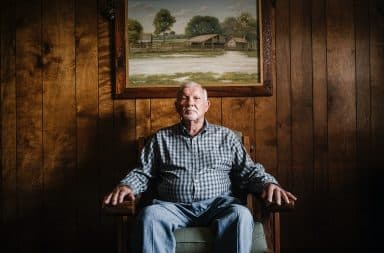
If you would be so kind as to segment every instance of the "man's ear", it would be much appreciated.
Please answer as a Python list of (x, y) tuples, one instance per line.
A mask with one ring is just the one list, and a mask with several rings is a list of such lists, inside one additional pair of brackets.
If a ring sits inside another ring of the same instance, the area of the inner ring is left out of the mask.
[(207, 105), (206, 112), (209, 110), (211, 103), (208, 99), (207, 101)]

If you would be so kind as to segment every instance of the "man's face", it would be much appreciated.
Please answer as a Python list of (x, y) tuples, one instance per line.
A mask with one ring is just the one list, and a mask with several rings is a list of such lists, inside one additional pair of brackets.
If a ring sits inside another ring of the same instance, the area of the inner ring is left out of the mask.
[(183, 89), (181, 95), (175, 103), (177, 111), (182, 119), (190, 121), (196, 121), (204, 118), (205, 113), (208, 111), (210, 103), (205, 98), (203, 94), (203, 89), (198, 86), (193, 86), (191, 87), (187, 87)]

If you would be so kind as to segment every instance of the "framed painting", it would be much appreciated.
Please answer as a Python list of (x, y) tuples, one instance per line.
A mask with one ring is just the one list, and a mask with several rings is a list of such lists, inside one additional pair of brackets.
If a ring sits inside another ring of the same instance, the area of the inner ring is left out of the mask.
[(273, 0), (216, 0), (212, 1), (200, 0), (115, 0), (114, 37), (114, 64), (115, 80), (114, 94), (115, 98), (165, 98), (174, 97), (180, 84), (189, 81), (197, 82), (206, 87), (211, 97), (262, 96), (272, 96), (274, 61), (274, 49), (272, 41), (274, 23)]

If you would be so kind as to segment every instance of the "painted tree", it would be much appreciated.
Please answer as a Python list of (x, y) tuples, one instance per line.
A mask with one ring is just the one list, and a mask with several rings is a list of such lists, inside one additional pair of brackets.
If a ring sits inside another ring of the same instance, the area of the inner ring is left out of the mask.
[(257, 40), (258, 36), (257, 35), (257, 30), (258, 26), (257, 21), (251, 14), (247, 13), (241, 13), (239, 17), (237, 17), (238, 27), (240, 34), (241, 32), (242, 37), (248, 40), (249, 41), (253, 41)]
[(216, 17), (208, 16), (194, 16), (188, 23), (186, 29), (185, 27), (185, 32), (188, 37), (192, 37), (200, 35), (209, 34), (221, 34), (222, 32), (221, 27), (219, 23), (219, 21)]
[(234, 37), (238, 37), (246, 39), (246, 40), (254, 45), (256, 45), (258, 38), (258, 23), (256, 19), (251, 15), (248, 13), (242, 13), (237, 17), (227, 17), (221, 25), (221, 26), (223, 30), (223, 35), (227, 37), (227, 38)]
[(143, 27), (139, 21), (132, 19), (128, 19), (127, 23), (128, 31), (127, 38), (128, 36), (128, 42), (131, 44), (133, 44), (137, 42), (140, 38), (143, 31)]
[(155, 16), (153, 22), (155, 29), (154, 33), (158, 36), (161, 32), (163, 35), (163, 40), (165, 40), (165, 38), (164, 33), (170, 29), (176, 21), (175, 17), (171, 15), (170, 11), (166, 9), (160, 9)]

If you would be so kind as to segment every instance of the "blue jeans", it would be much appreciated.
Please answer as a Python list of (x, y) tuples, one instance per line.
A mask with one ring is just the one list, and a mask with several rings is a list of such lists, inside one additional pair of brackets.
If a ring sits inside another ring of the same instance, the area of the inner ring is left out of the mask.
[(154, 253), (170, 253), (175, 252), (176, 242), (173, 233), (174, 230), (190, 226), (210, 226), (216, 234), (214, 245), (214, 252), (243, 253), (249, 253), (252, 245), (253, 219), (252, 215), (246, 207), (240, 204), (239, 200), (230, 196), (222, 196), (216, 198), (195, 202), (188, 204), (168, 202), (155, 199), (152, 204), (143, 209), (138, 216), (137, 222), (134, 229), (134, 237), (132, 242), (133, 252)]

